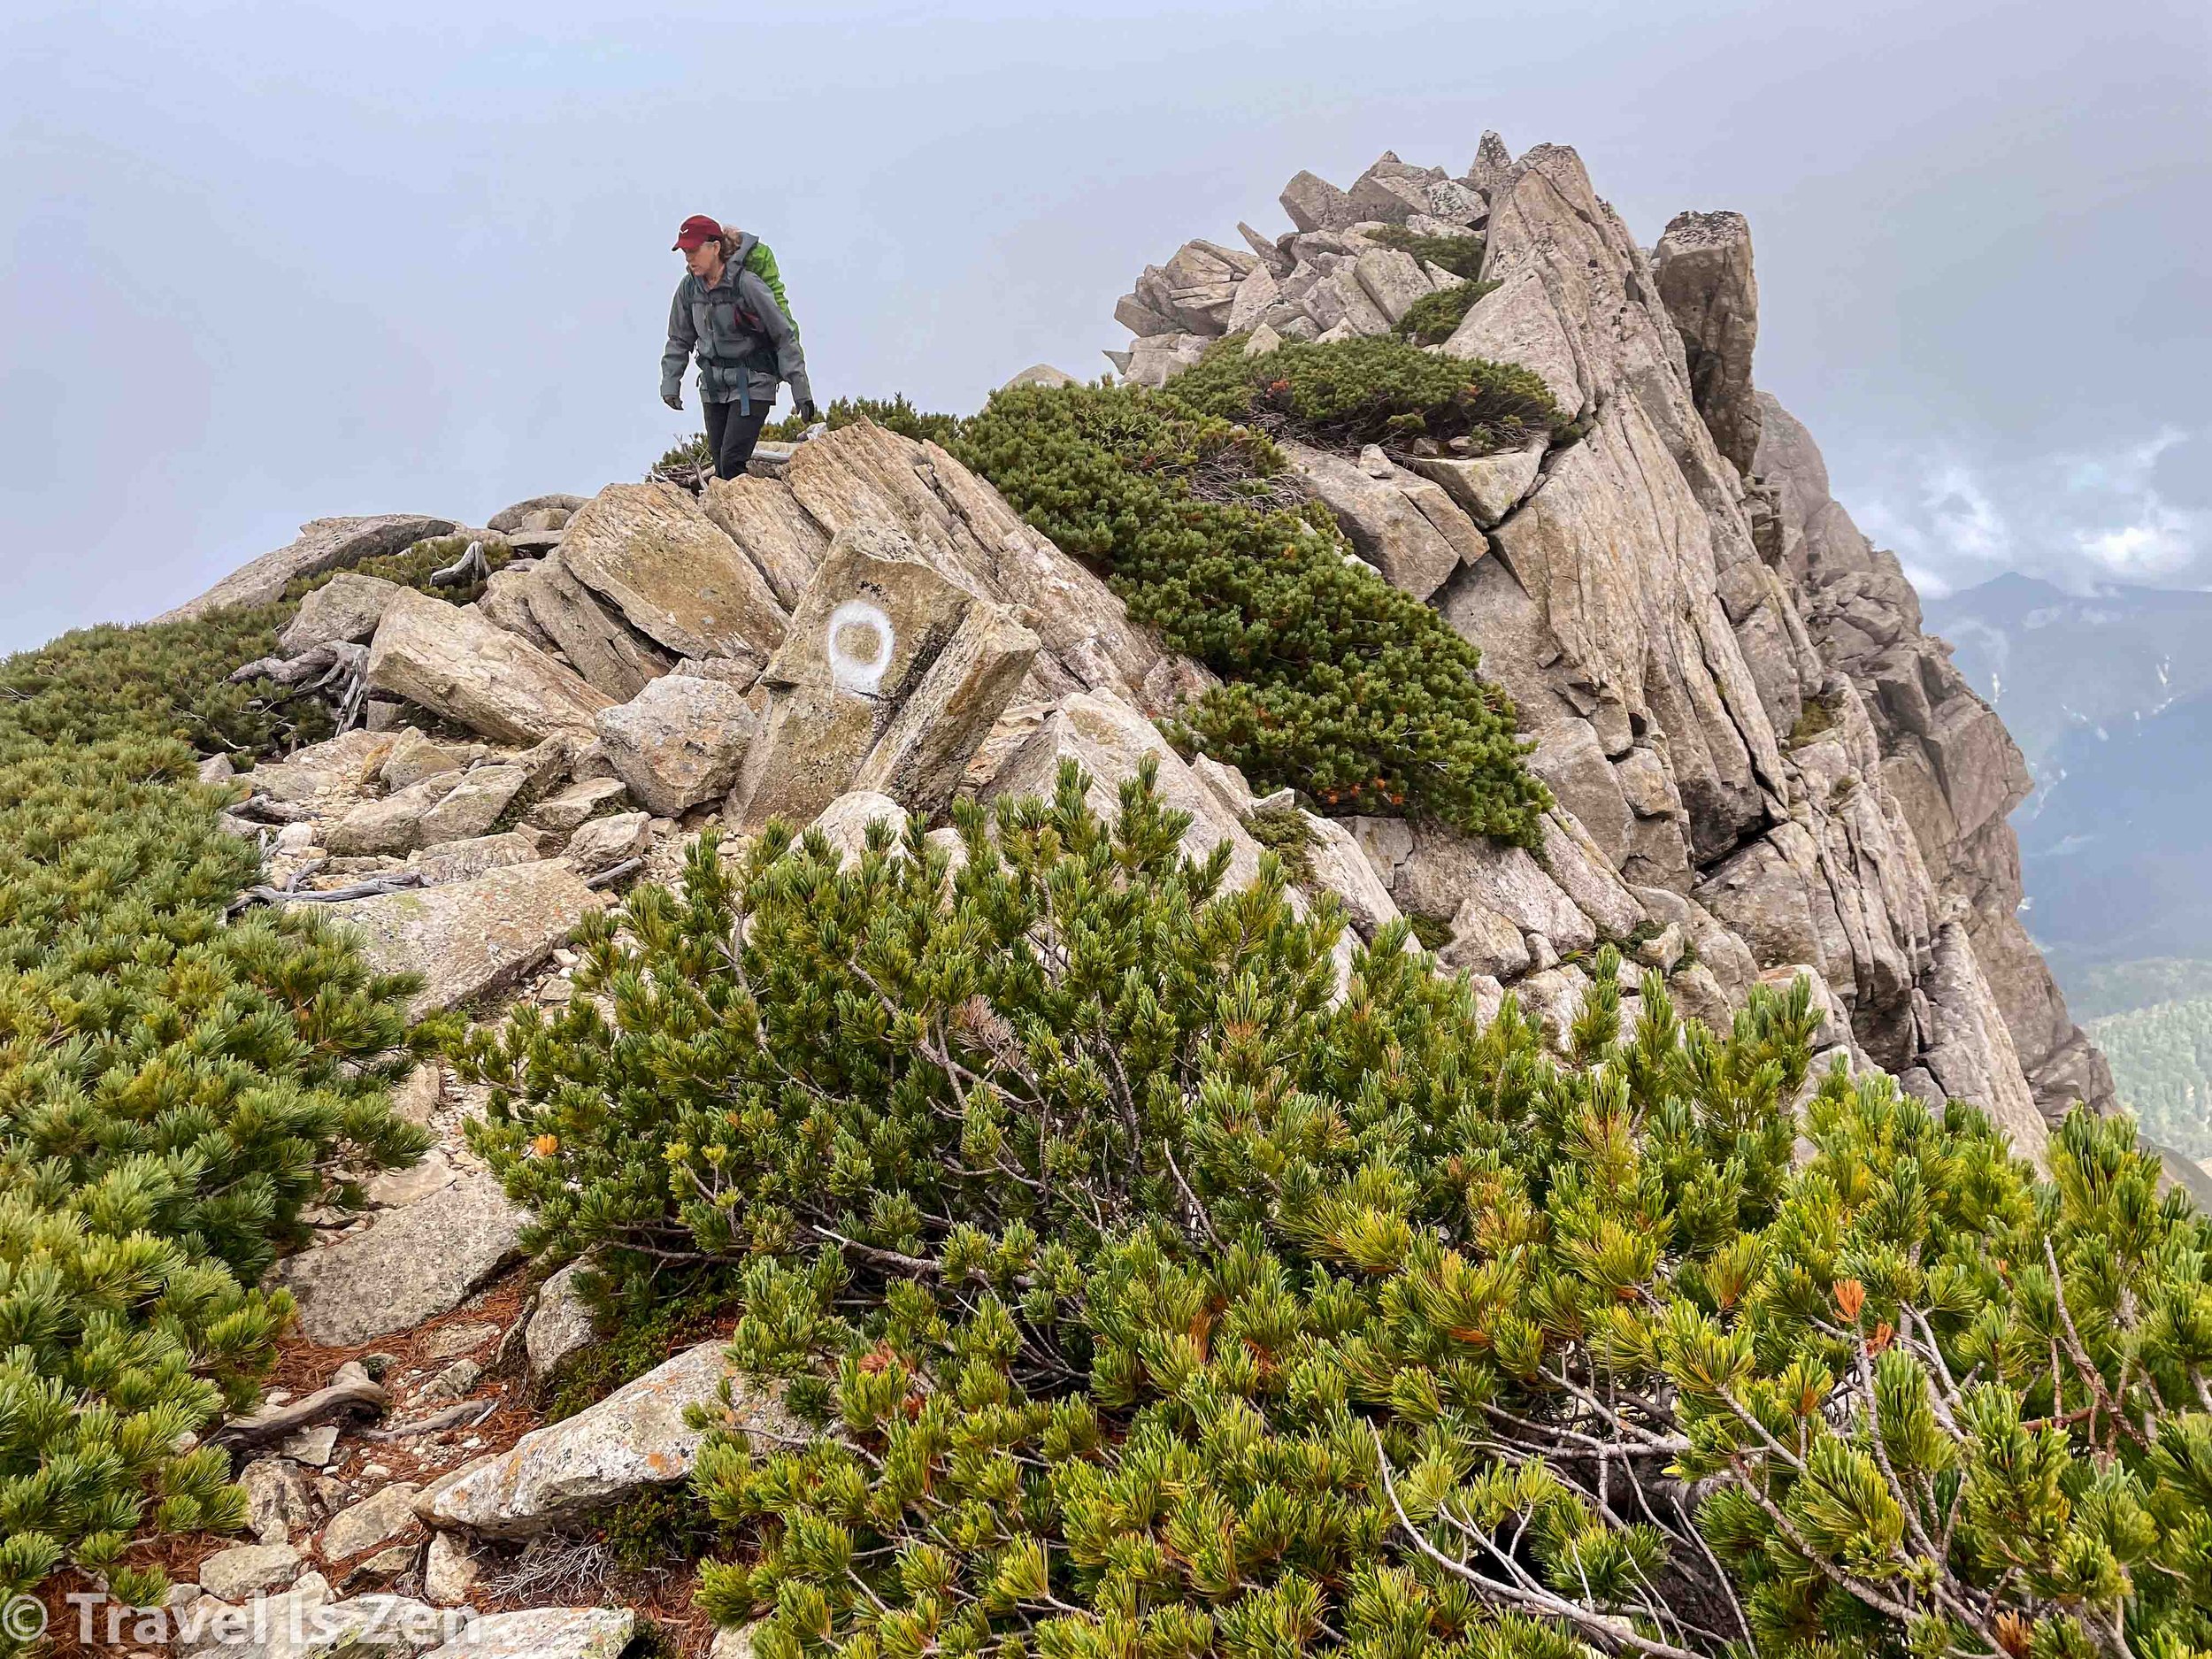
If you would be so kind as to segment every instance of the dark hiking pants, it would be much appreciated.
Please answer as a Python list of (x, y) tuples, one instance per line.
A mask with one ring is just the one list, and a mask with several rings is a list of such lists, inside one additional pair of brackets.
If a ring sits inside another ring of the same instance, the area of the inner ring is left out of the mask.
[(706, 402), (703, 406), (710, 449), (714, 457), (716, 475), (725, 480), (742, 476), (772, 407), (769, 400), (755, 399), (750, 415), (740, 413), (738, 402)]

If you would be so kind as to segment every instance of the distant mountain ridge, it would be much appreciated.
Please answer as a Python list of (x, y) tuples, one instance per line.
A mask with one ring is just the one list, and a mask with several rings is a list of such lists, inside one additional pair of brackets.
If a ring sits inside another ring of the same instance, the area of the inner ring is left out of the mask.
[(2062, 971), (2153, 956), (2200, 956), (2212, 935), (2212, 657), (2203, 644), (2212, 628), (2212, 593), (2117, 585), (2076, 595), (2037, 579), (2009, 573), (1925, 605), (1927, 625), (1952, 642), (1955, 666), (2007, 720), (2038, 786), (2015, 816), (2030, 902), (2024, 919)]

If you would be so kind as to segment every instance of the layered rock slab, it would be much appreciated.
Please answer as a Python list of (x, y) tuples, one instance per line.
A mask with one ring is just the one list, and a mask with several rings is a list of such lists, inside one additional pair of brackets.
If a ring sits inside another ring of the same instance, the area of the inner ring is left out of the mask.
[(380, 972), (419, 972), (426, 983), (408, 1003), (411, 1018), (465, 1004), (507, 984), (543, 960), (581, 919), (602, 906), (601, 897), (558, 861), (542, 860), (496, 869), (466, 880), (325, 905), (333, 920), (357, 929), (369, 960)]
[(383, 614), (370, 649), (366, 675), (370, 686), (423, 706), (492, 738), (531, 744), (563, 733), (589, 735), (596, 711), (614, 701), (556, 660), (480, 614), (407, 589), (395, 597)]
[(276, 1281), (292, 1292), (299, 1305), (299, 1329), (309, 1340), (327, 1347), (352, 1347), (449, 1311), (514, 1256), (524, 1216), (506, 1200), (495, 1177), (472, 1173), (411, 1205), (383, 1213), (367, 1229), (288, 1257), (275, 1269)]
[(489, 1538), (526, 1538), (653, 1487), (669, 1486), (687, 1477), (706, 1431), (685, 1425), (689, 1407), (718, 1408), (726, 1383), (735, 1427), (758, 1427), (797, 1440), (807, 1432), (772, 1399), (731, 1374), (720, 1340), (698, 1344), (577, 1415), (526, 1434), (513, 1448), (469, 1466), (417, 1501), (417, 1512), (431, 1525)]

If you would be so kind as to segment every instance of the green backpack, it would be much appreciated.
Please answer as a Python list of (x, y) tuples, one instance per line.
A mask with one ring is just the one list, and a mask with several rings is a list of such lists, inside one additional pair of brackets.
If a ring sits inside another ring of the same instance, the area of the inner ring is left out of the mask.
[(742, 252), (741, 267), (758, 276), (774, 296), (787, 319), (790, 321), (794, 336), (798, 336), (799, 329), (784, 287), (774, 255), (766, 243), (748, 233), (733, 231)]

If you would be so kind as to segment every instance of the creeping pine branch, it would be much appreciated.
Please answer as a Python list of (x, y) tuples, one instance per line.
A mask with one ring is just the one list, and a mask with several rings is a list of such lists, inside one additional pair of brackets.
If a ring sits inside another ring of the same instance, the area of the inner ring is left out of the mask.
[(2147, 1448), (2150, 1440), (2127, 1417), (2106, 1384), (2101, 1372), (2090, 1357), (2073, 1319), (2065, 1297), (2062, 1275), (2049, 1237), (2043, 1239), (2043, 1250), (2053, 1277), (2054, 1293), (2069, 1356), (2081, 1379), (2117, 1428), (2141, 1448)]
[(1604, 1615), (1555, 1594), (1517, 1569), (1509, 1556), (1473, 1533), (1516, 1574), (1513, 1579), (1501, 1578), (1479, 1571), (1438, 1549), (1411, 1521), (1396, 1493), (1393, 1469), (1379, 1432), (1370, 1425), (1386, 1494), (1401, 1529), (1419, 1553), (1440, 1569), (1469, 1584), (1486, 1596), (1522, 1609), (1566, 1620), (1610, 1648), (1624, 1649), (1655, 1659), (1702, 1659), (1692, 1651), (1644, 1637), (1618, 1618)]

